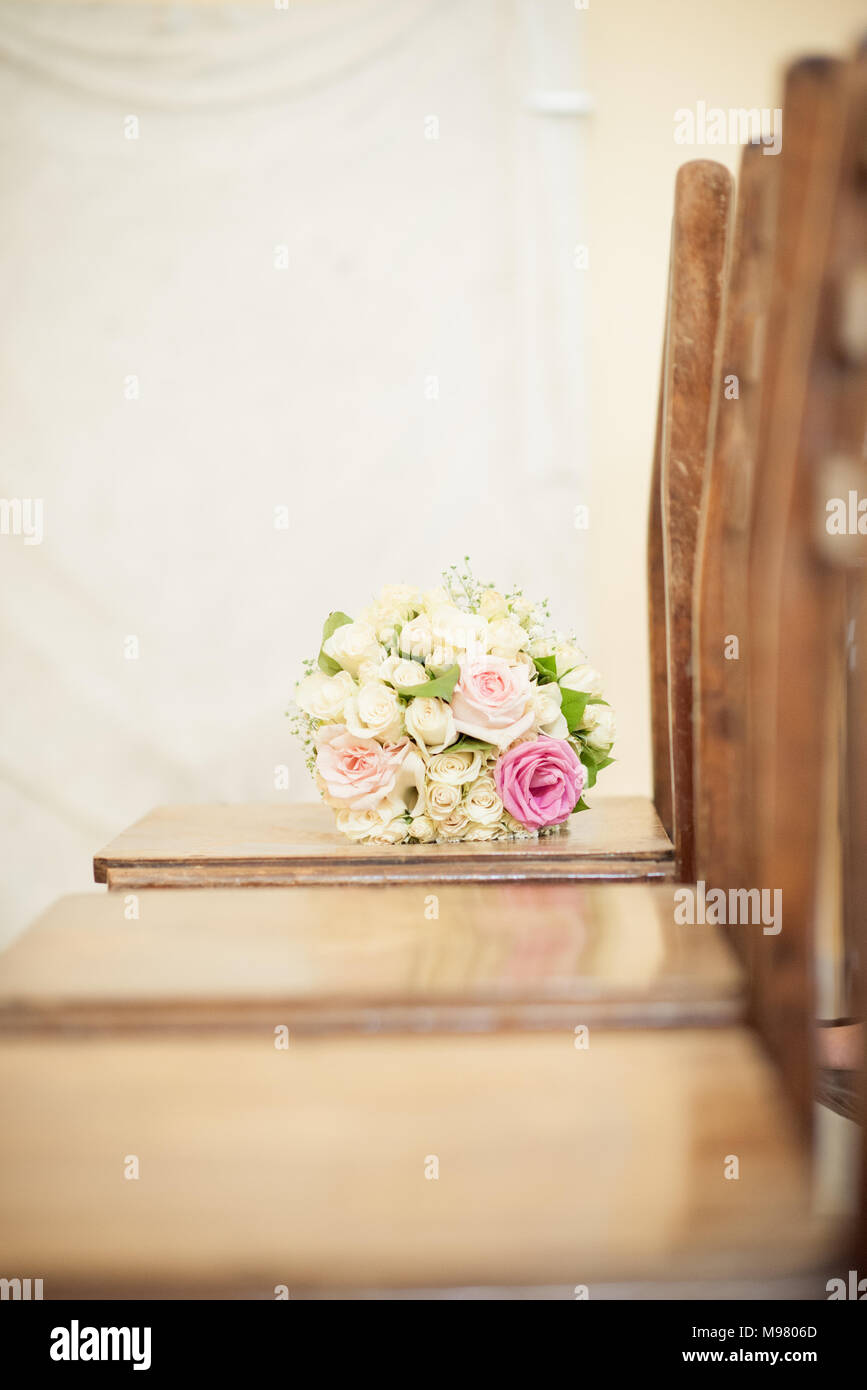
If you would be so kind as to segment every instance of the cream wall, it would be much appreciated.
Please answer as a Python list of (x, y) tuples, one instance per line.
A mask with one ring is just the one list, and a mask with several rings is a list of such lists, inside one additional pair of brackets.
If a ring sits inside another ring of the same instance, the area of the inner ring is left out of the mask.
[(737, 170), (737, 149), (730, 147), (685, 148), (674, 143), (674, 111), (704, 101), (707, 107), (774, 107), (780, 104), (781, 72), (790, 57), (850, 50), (867, 21), (863, 0), (732, 0), (724, 5), (702, 0), (592, 0), (580, 17), (586, 28), (585, 66), (596, 109), (589, 121), (586, 160), (587, 192), (591, 227), (588, 284), (588, 394), (590, 409), (592, 500), (591, 525), (586, 540), (591, 579), (588, 643), (606, 677), (619, 718), (618, 761), (605, 778), (609, 791), (646, 792), (651, 786), (645, 576), (646, 509), (656, 412), (671, 208), (676, 168), (689, 157), (715, 158)]

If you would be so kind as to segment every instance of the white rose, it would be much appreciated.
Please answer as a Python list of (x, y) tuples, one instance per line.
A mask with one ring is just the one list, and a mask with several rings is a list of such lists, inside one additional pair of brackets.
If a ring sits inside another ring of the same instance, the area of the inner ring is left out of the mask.
[(435, 610), (448, 605), (451, 601), (447, 590), (441, 586), (425, 590), (421, 597), (421, 606), (425, 613), (430, 614)]
[(510, 605), (511, 612), (519, 622), (526, 626), (532, 621), (538, 620), (540, 614), (536, 604), (522, 596), (512, 598)]
[(586, 707), (583, 724), (583, 728), (587, 731), (586, 736), (586, 742), (592, 747), (598, 750), (608, 750), (612, 745), (616, 735), (616, 722), (614, 712), (608, 705), (593, 704)]
[(488, 643), (491, 654), (514, 661), (519, 653), (528, 643), (527, 633), (521, 625), (513, 620), (507, 618), (491, 622), (488, 633)]
[(374, 738), (384, 743), (393, 743), (399, 740), (403, 732), (403, 715), (401, 705), (395, 692), (381, 681), (374, 681), (362, 686), (346, 703), (344, 721), (351, 734), (364, 738)]
[(557, 683), (549, 683), (536, 689), (532, 698), (532, 705), (536, 728), (552, 737), (564, 739), (568, 736), (568, 726), (561, 711), (562, 701), (562, 691)]
[(487, 825), (471, 823), (463, 837), (466, 842), (490, 841), (504, 838), (504, 831), (500, 825)]
[(500, 592), (493, 589), (485, 589), (482, 593), (479, 603), (480, 615), (490, 622), (494, 620), (508, 617), (508, 607), (506, 599)]
[(427, 777), (428, 781), (457, 786), (475, 781), (481, 768), (481, 755), (478, 749), (452, 752), (444, 751), (430, 758), (427, 767)]
[(366, 841), (394, 820), (394, 809), (387, 805), (380, 808), (363, 810), (341, 809), (336, 813), (336, 823), (340, 832), (356, 843)]
[(399, 612), (404, 618), (419, 607), (421, 602), (419, 590), (415, 586), (405, 585), (388, 585), (383, 587), (379, 596), (378, 603), (384, 607)]
[(554, 655), (555, 644), (553, 638), (548, 636), (544, 637), (537, 637), (530, 641), (528, 648), (529, 653), (532, 657), (540, 659)]
[(502, 824), (505, 831), (510, 838), (526, 840), (539, 838), (537, 832), (530, 830), (508, 813), (505, 813)]
[(434, 840), (436, 832), (435, 823), (426, 815), (421, 815), (412, 820), (409, 827), (409, 831), (411, 836), (421, 843), (428, 843)]
[(459, 805), (461, 798), (460, 788), (452, 784), (428, 780), (425, 787), (426, 810), (429, 817), (438, 823), (451, 814)]
[(336, 629), (324, 644), (323, 650), (344, 669), (352, 674), (357, 673), (363, 661), (372, 661), (378, 664), (385, 655), (371, 626), (364, 622), (351, 622)]
[(330, 723), (337, 723), (341, 721), (346, 702), (356, 688), (352, 677), (344, 670), (332, 677), (321, 671), (314, 671), (303, 679), (297, 687), (295, 698), (297, 705), (312, 718)]
[(436, 755), (458, 738), (450, 706), (446, 701), (433, 697), (417, 697), (411, 699), (405, 710), (404, 716), (407, 731), (423, 749)]
[(368, 843), (375, 844), (396, 844), (404, 842), (409, 836), (409, 826), (403, 818), (395, 818), (391, 822), (384, 824), (369, 836)]
[(443, 605), (432, 612), (430, 620), (435, 646), (454, 653), (466, 651), (471, 651), (481, 654), (487, 649), (488, 631), (487, 621), (481, 616), (466, 612), (453, 605)]
[(462, 839), (469, 826), (469, 818), (463, 807), (458, 805), (447, 815), (439, 819), (436, 826), (438, 838), (454, 840)]
[(420, 615), (403, 625), (400, 636), (400, 648), (403, 655), (418, 662), (423, 662), (432, 651), (434, 644), (433, 634), (429, 618), (425, 615)]
[(601, 695), (603, 686), (602, 676), (596, 669), (585, 663), (570, 671), (560, 679), (559, 683), (562, 688), (594, 695)]
[(381, 662), (378, 671), (379, 678), (398, 688), (412, 688), (425, 683), (430, 678), (424, 666), (416, 661), (408, 660), (395, 655), (390, 655)]
[[(463, 803), (470, 820), (479, 826), (492, 827), (500, 821), (504, 810), (503, 803), (497, 792), (493, 779), (482, 775), (467, 790)], [(474, 836), (478, 839), (489, 837)]]
[(556, 659), (556, 668), (558, 676), (562, 675), (581, 664), (586, 662), (586, 655), (581, 648), (570, 642), (560, 642), (555, 645), (553, 653)]
[(380, 679), (381, 666), (385, 663), (377, 663), (369, 660), (361, 661), (357, 674), (357, 680), (359, 685), (364, 685)]

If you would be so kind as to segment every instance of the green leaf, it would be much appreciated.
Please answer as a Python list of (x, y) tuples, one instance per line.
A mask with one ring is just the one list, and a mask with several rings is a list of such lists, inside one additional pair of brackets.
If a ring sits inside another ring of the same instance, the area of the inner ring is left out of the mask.
[(585, 801), (584, 801), (583, 794), (573, 809), (572, 815), (573, 814), (591, 809)]
[(592, 696), (587, 700), (587, 704), (600, 704), (608, 706), (610, 702), (599, 696)]
[(324, 644), (333, 633), (340, 627), (353, 621), (347, 614), (336, 611), (329, 614), (324, 624), (318, 660), (318, 667), (328, 675), (332, 676), (338, 674), (342, 668), (338, 662), (324, 652)]
[(399, 694), (407, 698), (425, 697), (430, 698), (439, 698), (450, 701), (455, 686), (460, 676), (460, 668), (457, 663), (448, 668), (443, 674), (414, 687), (407, 687), (395, 686)]
[(490, 752), (495, 750), (496, 745), (466, 736), (461, 736), (456, 743), (449, 745), (443, 752), (479, 751), (482, 752)]
[(608, 765), (615, 760), (609, 754), (609, 749), (596, 749), (584, 743), (582, 755), (580, 756), (587, 766), (591, 764), (598, 769)]
[(591, 697), (585, 692), (579, 692), (561, 688), (562, 698), (561, 710), (566, 722), (569, 733), (575, 732), (579, 727), (583, 719), (586, 706), (588, 701)]
[(548, 656), (548, 657), (534, 658), (534, 664), (537, 672), (540, 678), (537, 684), (542, 685), (556, 681), (557, 677), (556, 668), (556, 660), (554, 656)]

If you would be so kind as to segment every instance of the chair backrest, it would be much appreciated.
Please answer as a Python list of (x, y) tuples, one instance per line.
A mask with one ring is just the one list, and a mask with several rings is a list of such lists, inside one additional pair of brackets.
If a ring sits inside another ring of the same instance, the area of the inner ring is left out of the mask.
[[(725, 302), (723, 340), (716, 387), (717, 403), (704, 483), (695, 576), (694, 645), (696, 656), (694, 711), (696, 875), (712, 889), (739, 886), (748, 843), (748, 820), (744, 813), (743, 777), (748, 755), (747, 736), (748, 605), (749, 601), (748, 558), (768, 295), (770, 286), (779, 160), (765, 157), (761, 143), (743, 148), (738, 185), (734, 237)], [(748, 932), (735, 932), (734, 939), (742, 955), (748, 955), (751, 939)]]
[(677, 876), (689, 880), (694, 874), (693, 741), (693, 591), (699, 516), (710, 426), (716, 405), (715, 391), (721, 335), (722, 309), (732, 210), (732, 178), (722, 165), (700, 159), (683, 165), (677, 175), (672, 233), (666, 325), (648, 531), (649, 628), (655, 803), (664, 825), (674, 841)]
[[(819, 867), (826, 825), (821, 792), (826, 729), (838, 718), (841, 664), (846, 656), (846, 567), (865, 556), (865, 538), (829, 535), (827, 502), (865, 481), (862, 455), (867, 419), (867, 201), (864, 184), (867, 119), (863, 63), (846, 66), (827, 60), (810, 60), (792, 68), (787, 82), (775, 259), (771, 292), (750, 555), (749, 755), (746, 770), (752, 852), (744, 867), (750, 883), (781, 895), (782, 923), (780, 933), (754, 936), (750, 975), (752, 1014), (786, 1079), (805, 1125), (810, 1123), (814, 1090), (814, 976), (818, 919), (837, 907), (823, 898)], [(867, 821), (853, 819), (861, 776), (852, 745), (843, 772), (850, 791), (845, 840), (858, 842), (857, 861), (864, 862)], [(849, 903), (863, 891), (850, 853)]]

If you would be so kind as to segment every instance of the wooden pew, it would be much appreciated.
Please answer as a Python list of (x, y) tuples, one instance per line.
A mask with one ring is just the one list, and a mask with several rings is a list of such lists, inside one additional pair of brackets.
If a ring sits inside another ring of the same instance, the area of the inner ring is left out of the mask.
[(640, 797), (593, 797), (591, 812), (573, 817), (566, 832), (536, 842), (388, 847), (353, 846), (336, 831), (330, 810), (320, 805), (167, 806), (155, 809), (94, 855), (94, 877), (111, 888), (250, 886), (427, 881), (433, 883), (537, 880), (662, 880), (692, 876), (693, 832), (691, 599), (699, 509), (721, 326), (720, 316), (731, 210), (731, 177), (721, 165), (702, 160), (687, 163), (678, 174), (675, 191), (665, 339), (648, 543), (655, 803)]

